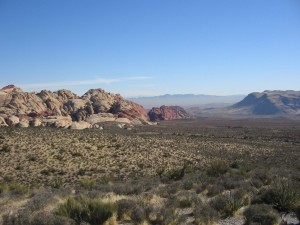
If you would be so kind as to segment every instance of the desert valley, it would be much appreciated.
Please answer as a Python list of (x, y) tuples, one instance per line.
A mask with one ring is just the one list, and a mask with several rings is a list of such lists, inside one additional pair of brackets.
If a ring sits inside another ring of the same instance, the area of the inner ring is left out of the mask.
[(52, 225), (75, 224), (79, 225), (120, 224), (224, 224), (298, 224), (300, 215), (300, 91), (268, 91), (250, 94), (240, 101), (228, 106), (215, 108), (168, 106), (154, 107), (148, 110), (142, 106), (117, 94), (108, 93), (101, 89), (92, 89), (80, 97), (68, 90), (31, 92), (25, 92), (12, 84), (0, 89), (0, 225)]

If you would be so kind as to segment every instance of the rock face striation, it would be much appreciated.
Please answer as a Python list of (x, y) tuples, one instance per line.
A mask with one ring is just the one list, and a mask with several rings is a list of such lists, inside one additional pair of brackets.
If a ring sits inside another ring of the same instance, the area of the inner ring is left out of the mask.
[(187, 113), (182, 107), (176, 106), (162, 106), (160, 107), (155, 107), (151, 109), (148, 113), (148, 115), (151, 121), (172, 120), (183, 119), (190, 119), (193, 117)]
[(251, 93), (241, 101), (233, 105), (231, 108), (235, 113), (245, 114), (258, 115), (300, 115), (300, 91), (265, 91), (260, 93), (259, 92)]
[(74, 129), (79, 129), (89, 127), (91, 127), (85, 123), (79, 123), (82, 121), (89, 123), (91, 125), (101, 122), (112, 121), (125, 121), (134, 124), (148, 124), (149, 120), (146, 109), (139, 105), (131, 101), (125, 100), (121, 95), (109, 93), (101, 89), (91, 89), (82, 96), (80, 97), (68, 90), (60, 90), (53, 92), (45, 90), (38, 92), (24, 92), (19, 88), (13, 85), (8, 85), (0, 90), (0, 121), (3, 126), (8, 125), (19, 125), (23, 127), (32, 126), (38, 126), (42, 125), (60, 127), (74, 127)]

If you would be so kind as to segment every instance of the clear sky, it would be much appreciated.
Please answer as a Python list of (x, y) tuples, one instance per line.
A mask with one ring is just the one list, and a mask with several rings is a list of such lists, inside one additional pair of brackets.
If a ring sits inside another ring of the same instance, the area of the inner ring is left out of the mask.
[(276, 89), (285, 90), (289, 89), (300, 90), (300, 0), (294, 0), (90, 0), (0, 0), (0, 85), (15, 84), (27, 91), (38, 91), (42, 89), (57, 90), (65, 87), (81, 95), (90, 88), (100, 88), (127, 96), (137, 96), (186, 93), (227, 95), (232, 94), (246, 94), (250, 92)]

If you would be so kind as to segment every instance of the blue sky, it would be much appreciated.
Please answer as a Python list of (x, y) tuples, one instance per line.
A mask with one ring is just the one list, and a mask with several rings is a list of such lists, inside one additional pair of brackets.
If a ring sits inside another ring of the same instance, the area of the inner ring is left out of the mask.
[(65, 87), (81, 95), (90, 88), (100, 88), (127, 96), (137, 96), (186, 93), (227, 95), (232, 94), (246, 94), (250, 92), (277, 89), (285, 90), (290, 89), (299, 90), (300, 78), (300, 0), (143, 0), (0, 0), (0, 85), (16, 84), (26, 91), (38, 91), (42, 89), (57, 90)]

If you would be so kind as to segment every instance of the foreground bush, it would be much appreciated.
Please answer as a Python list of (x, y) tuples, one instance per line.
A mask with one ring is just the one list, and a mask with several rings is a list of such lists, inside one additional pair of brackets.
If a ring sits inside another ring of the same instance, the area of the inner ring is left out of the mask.
[(210, 203), (213, 208), (219, 213), (221, 217), (224, 217), (233, 216), (235, 212), (243, 206), (247, 204), (247, 200), (243, 198), (245, 197), (237, 192), (228, 192), (230, 193), (223, 194), (218, 196), (214, 199)]
[(219, 176), (226, 173), (229, 169), (229, 165), (227, 161), (223, 160), (213, 160), (210, 164), (207, 170), (207, 174), (211, 176)]
[(23, 195), (28, 193), (28, 188), (25, 186), (21, 184), (14, 182), (9, 182), (11, 183), (4, 184), (0, 184), (0, 193), (2, 193), (6, 191), (9, 191), (11, 194), (16, 195)]
[(298, 186), (299, 184), (298, 185), (287, 179), (278, 179), (280, 180), (275, 180), (271, 187), (263, 191), (260, 195), (256, 202), (260, 203), (259, 202), (273, 205), (274, 207), (280, 211), (293, 211), (298, 203), (300, 202), (300, 190)]
[(111, 203), (104, 203), (98, 199), (89, 199), (83, 196), (75, 198), (68, 198), (66, 202), (59, 206), (55, 213), (57, 215), (67, 217), (73, 219), (78, 225), (83, 222), (87, 222), (91, 225), (97, 225), (102, 224), (111, 217), (116, 210), (116, 206)]
[(208, 205), (202, 205), (198, 207), (197, 207), (194, 212), (195, 220), (195, 224), (198, 225), (211, 225), (216, 224), (216, 223), (218, 219), (218, 213), (212, 208)]
[(278, 212), (274, 210), (271, 206), (263, 204), (258, 204), (260, 205), (252, 205), (247, 208), (244, 213), (244, 215), (246, 219), (245, 225), (257, 224), (262, 225), (273, 225), (278, 224), (279, 218)]

